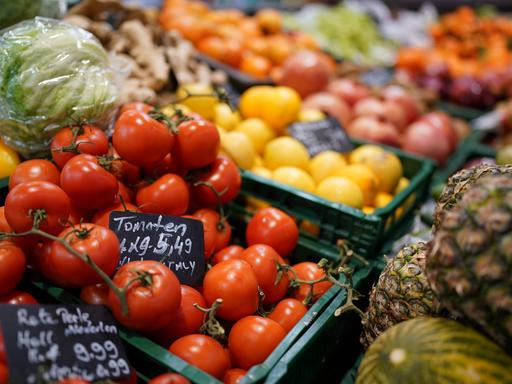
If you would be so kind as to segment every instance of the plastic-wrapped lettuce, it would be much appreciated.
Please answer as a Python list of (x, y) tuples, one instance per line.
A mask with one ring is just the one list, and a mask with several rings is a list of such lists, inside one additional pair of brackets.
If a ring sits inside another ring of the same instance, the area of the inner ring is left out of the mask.
[(107, 53), (93, 35), (82, 29), (60, 21), (40, 17), (22, 22), (2, 31), (0, 35), (0, 134), (6, 143), (27, 156), (46, 151), (53, 135), (62, 126), (84, 122), (98, 122), (105, 118), (112, 109), (116, 100), (116, 89)]

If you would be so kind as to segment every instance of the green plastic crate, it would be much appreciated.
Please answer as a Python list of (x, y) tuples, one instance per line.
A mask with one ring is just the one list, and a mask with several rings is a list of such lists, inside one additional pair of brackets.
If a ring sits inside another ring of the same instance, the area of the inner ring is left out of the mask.
[(436, 108), (447, 113), (453, 117), (464, 119), (469, 121), (479, 117), (490, 111), (484, 110), (468, 107), (450, 102), (448, 101), (444, 101), (440, 100), (435, 103)]
[[(220, 381), (171, 354), (167, 350), (136, 332), (127, 329), (119, 326), (120, 335), (125, 345), (131, 363), (141, 376), (150, 378), (165, 372), (174, 371), (188, 378), (191, 382), (199, 384), (221, 384)], [(306, 331), (316, 323), (317, 319), (326, 311), (342, 290), (338, 286), (334, 286), (325, 293), (309, 310), (300, 322), (287, 334), (285, 338), (265, 361), (261, 364), (253, 367), (250, 371), (254, 381), (246, 381), (246, 383), (258, 382), (264, 379), (273, 367), (280, 361), (283, 356)], [(323, 257), (334, 260), (339, 256), (330, 249), (325, 250), (322, 246), (301, 238), (291, 258), (295, 263), (306, 260), (317, 261)], [(79, 303), (78, 292), (73, 292), (41, 282), (29, 282), (29, 292), (38, 291), (38, 295), (45, 294), (58, 302), (67, 303)], [(244, 238), (245, 225), (251, 216), (243, 208), (232, 205), (230, 209), (230, 222), (233, 227), (234, 238)], [(353, 262), (354, 266), (359, 266), (357, 274), (354, 278), (354, 285), (360, 280), (359, 274), (366, 275), (368, 268), (363, 268), (359, 263)]]
[(357, 359), (356, 361), (349, 371), (345, 374), (340, 383), (341, 384), (354, 384), (356, 380), (357, 374), (358, 369), (363, 357), (363, 353)]
[[(331, 202), (317, 196), (255, 174), (248, 171), (242, 171), (243, 180), (239, 203), (244, 204), (246, 198), (257, 198), (285, 211), (294, 216), (299, 222), (308, 221), (320, 228), (317, 235), (302, 233), (303, 237), (309, 241), (331, 247), (340, 239), (348, 240), (359, 255), (370, 259), (385, 239), (389, 239), (400, 225), (413, 211), (416, 206), (427, 196), (431, 179), (434, 169), (433, 161), (415, 156), (390, 147), (384, 147), (399, 157), (403, 165), (405, 177), (411, 179), (408, 187), (394, 198), (386, 207), (376, 209), (373, 214), (368, 215), (359, 210), (344, 205)], [(399, 214), (399, 210), (409, 198), (413, 200), (405, 211)], [(361, 145), (362, 141), (355, 144)]]

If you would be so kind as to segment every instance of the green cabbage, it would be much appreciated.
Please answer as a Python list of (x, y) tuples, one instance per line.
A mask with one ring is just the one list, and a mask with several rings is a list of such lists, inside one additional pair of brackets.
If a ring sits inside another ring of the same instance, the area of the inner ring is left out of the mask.
[(0, 133), (5, 141), (23, 154), (29, 155), (47, 150), (50, 141), (54, 133), (63, 126), (85, 122), (95, 122), (103, 119), (114, 106), (116, 99), (116, 90), (107, 54), (99, 42), (88, 32), (79, 28), (59, 21), (39, 17), (29, 21), (22, 22), (4, 31), (0, 38)]

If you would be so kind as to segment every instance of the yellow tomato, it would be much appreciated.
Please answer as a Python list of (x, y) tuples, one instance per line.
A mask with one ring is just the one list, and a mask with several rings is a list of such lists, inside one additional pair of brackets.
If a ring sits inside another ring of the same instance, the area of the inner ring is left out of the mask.
[(191, 109), (184, 105), (179, 103), (177, 104), (170, 104), (161, 108), (161, 112), (165, 114), (166, 116), (171, 117), (175, 114), (177, 110), (180, 110), (184, 114), (192, 112)]
[(211, 86), (198, 83), (190, 83), (192, 84), (183, 85), (179, 87), (176, 93), (176, 96), (180, 103), (186, 106), (206, 119), (213, 121), (215, 116), (215, 108), (218, 103), (218, 101), (214, 94), (214, 90)]
[(16, 167), (20, 161), (17, 152), (12, 149), (4, 144), (3, 141), (0, 141), (0, 178), (4, 178), (10, 176), (14, 171)]
[(376, 194), (377, 194), (379, 181), (377, 177), (370, 168), (364, 165), (358, 164), (352, 164), (341, 168), (333, 173), (333, 176), (338, 176), (346, 178), (352, 181), (358, 185), (361, 189), (363, 193), (364, 199), (364, 204), (368, 206), (373, 205)]
[(273, 92), (273, 86), (254, 86), (245, 91), (241, 96), (239, 103), (239, 109), (241, 114), (243, 118), (258, 117), (262, 116), (263, 101), (268, 98)]
[(266, 168), (258, 166), (254, 166), (250, 171), (260, 176), (267, 178), (272, 178), (272, 172)]
[(315, 109), (302, 109), (299, 113), (298, 117), (298, 121), (305, 122), (311, 122), (325, 120), (326, 116), (321, 110)]
[[(410, 183), (409, 179), (402, 177), (399, 182), (395, 190), (394, 194), (397, 195), (408, 187)], [(412, 193), (405, 201), (405, 203), (398, 209), (401, 210), (405, 210), (407, 209), (414, 203), (415, 199), (415, 193)]]
[(266, 123), (262, 120), (258, 118), (250, 118), (242, 121), (237, 125), (236, 130), (244, 133), (248, 135), (252, 142), (258, 154), (262, 154), (264, 150), (267, 143), (275, 137), (275, 134), (272, 128)]
[(290, 137), (279, 137), (269, 142), (265, 148), (264, 153), (264, 161), (267, 167), (272, 170), (284, 166), (292, 166), (300, 168), (308, 172), (309, 164), (309, 155), (306, 149), (302, 143), (295, 139)]
[(398, 157), (392, 153), (374, 145), (364, 145), (351, 152), (349, 160), (353, 164), (362, 164), (367, 166), (372, 170), (379, 180), (379, 191), (390, 193), (394, 192), (400, 179), (403, 175), (403, 170), (402, 165)]
[(235, 162), (238, 166), (244, 169), (250, 169), (253, 167), (256, 154), (253, 144), (247, 135), (241, 132), (234, 131), (228, 132), (221, 138), (221, 144), (222, 148)]
[(340, 177), (328, 177), (317, 186), (316, 193), (321, 197), (336, 203), (344, 204), (359, 209), (363, 208), (363, 203), (364, 201), (362, 192), (358, 185), (348, 179)]
[(378, 192), (375, 198), (375, 207), (377, 208), (381, 208), (386, 206), (393, 200), (393, 196), (390, 194), (383, 192)]
[(262, 100), (261, 118), (267, 122), (277, 132), (282, 134), (288, 125), (297, 120), (301, 105), (301, 99), (298, 93), (290, 87), (275, 87), (269, 96)]
[(214, 113), (215, 113), (214, 120), (215, 124), (223, 127), (225, 130), (230, 131), (234, 129), (239, 124), (241, 120), (240, 115), (238, 111), (232, 111), (228, 104), (223, 103), (219, 103), (215, 106)]
[(254, 160), (254, 164), (253, 167), (265, 167), (264, 161), (260, 155), (256, 155)]
[(330, 176), (333, 176), (335, 172), (345, 167), (346, 163), (345, 159), (342, 154), (334, 151), (323, 151), (313, 157), (310, 163), (310, 172), (312, 176), (316, 183), (318, 183)]
[(307, 192), (314, 193), (315, 191), (315, 184), (312, 178), (303, 170), (299, 168), (286, 166), (278, 168), (272, 173), (273, 180), (289, 185), (296, 188)]

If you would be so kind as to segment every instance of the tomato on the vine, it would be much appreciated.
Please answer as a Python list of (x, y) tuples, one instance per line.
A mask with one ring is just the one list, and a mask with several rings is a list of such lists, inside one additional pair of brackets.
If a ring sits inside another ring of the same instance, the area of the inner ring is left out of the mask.
[(111, 156), (110, 168), (110, 172), (114, 174), (119, 180), (130, 185), (136, 184), (140, 180), (141, 171), (140, 167), (129, 162), (121, 158), (113, 146), (109, 149), (109, 156)]
[(0, 240), (0, 295), (4, 295), (15, 289), (23, 276), (26, 264), (25, 256), (21, 248), (10, 241), (6, 240)]
[(43, 181), (32, 181), (15, 186), (7, 195), (5, 205), (5, 216), (10, 227), (16, 232), (24, 232), (29, 230), (33, 227), (35, 214), (39, 214), (39, 229), (52, 234), (57, 234), (62, 230), (68, 219), (71, 205), (70, 200), (65, 192), (61, 188), (54, 184)]
[[(236, 165), (230, 158), (223, 156), (218, 156), (206, 171), (199, 172), (195, 180), (192, 184), (191, 190), (192, 196), (195, 202), (204, 207), (215, 207), (219, 203), (226, 204), (234, 199), (240, 191), (241, 185), (241, 177), (239, 169)], [(212, 186), (216, 190), (212, 191)]]
[(267, 358), (286, 335), (285, 331), (278, 323), (273, 320), (259, 316), (247, 316), (237, 321), (233, 326), (230, 332), (228, 339), (229, 350), (236, 366), (246, 369), (250, 368), (254, 365), (262, 363)]
[(95, 305), (107, 305), (107, 301), (109, 292), (109, 288), (106, 283), (102, 282), (103, 283), (98, 283), (93, 285), (89, 285), (82, 288), (80, 292), (80, 299), (84, 302), (88, 304)]
[(157, 178), (169, 173), (175, 174), (179, 175), (183, 177), (186, 173), (177, 163), (173, 157), (169, 152), (159, 163), (150, 166), (144, 167), (144, 171), (146, 175), (150, 177)]
[(51, 149), (52, 157), (56, 164), (62, 169), (69, 160), (80, 153), (98, 156), (107, 154), (108, 150), (108, 139), (104, 132), (97, 127), (90, 125), (82, 125), (84, 126), (68, 127), (61, 130), (54, 136), (51, 145)]
[(182, 337), (174, 342), (169, 348), (170, 352), (209, 374), (219, 379), (223, 377), (225, 373), (230, 367), (231, 363), (228, 355), (223, 348), (221, 344), (211, 337), (206, 335), (197, 334), (193, 334)]
[(183, 376), (176, 373), (166, 373), (149, 380), (148, 384), (191, 384), (189, 380), (184, 377)]
[(246, 239), (248, 244), (251, 245), (260, 243), (269, 245), (283, 257), (287, 256), (296, 246), (298, 239), (298, 228), (294, 220), (284, 212), (276, 208), (270, 207), (261, 209), (257, 212), (249, 222), (246, 229)]
[(223, 300), (216, 314), (220, 318), (230, 321), (235, 321), (245, 316), (255, 313), (258, 308), (259, 303), (258, 282), (257, 278), (250, 264), (245, 261), (236, 259), (225, 261), (214, 266), (206, 273), (203, 283), (203, 294), (209, 307), (219, 298)]
[(19, 164), (9, 178), (9, 189), (13, 189), (16, 185), (31, 181), (46, 181), (58, 185), (60, 184), (60, 171), (52, 162), (42, 159), (34, 159), (25, 161)]
[[(313, 281), (321, 279), (325, 277), (325, 273), (316, 263), (310, 262), (302, 262), (292, 266), (293, 270), (299, 279), (306, 281)], [(313, 303), (315, 301), (326, 292), (327, 292), (332, 285), (332, 282), (327, 281), (317, 283), (313, 284)], [(311, 285), (303, 285), (293, 290), (293, 297), (302, 301), (307, 297), (311, 289)], [(290, 277), (292, 277), (294, 273), (290, 273)]]
[(13, 291), (9, 293), (0, 297), (0, 303), (15, 305), (38, 304), (38, 302), (30, 293), (22, 291)]
[(274, 308), (268, 317), (273, 320), (280, 324), (287, 333), (301, 320), (308, 310), (306, 306), (300, 301), (293, 298), (287, 298), (280, 301)]
[(123, 314), (119, 297), (110, 289), (107, 303), (117, 321), (131, 329), (142, 331), (152, 331), (163, 328), (174, 318), (180, 305), (181, 299), (180, 283), (172, 271), (162, 263), (148, 260), (127, 263), (118, 270), (113, 279), (113, 283), (121, 289), (125, 289), (126, 299), (128, 306), (128, 314)]
[(92, 210), (102, 208), (112, 203), (115, 198), (119, 188), (117, 178), (100, 165), (98, 159), (94, 156), (82, 154), (74, 157), (68, 161), (62, 170), (60, 180), (62, 188), (77, 207)]
[(86, 222), (90, 222), (90, 212), (82, 208), (78, 207), (72, 203), (68, 220), (70, 225), (75, 225)]
[(186, 285), (181, 285), (181, 304), (175, 316), (171, 322), (163, 328), (156, 331), (150, 334), (150, 337), (160, 344), (167, 347), (173, 342), (181, 337), (198, 332), (206, 315), (193, 305), (196, 304), (203, 308), (207, 306), (204, 298), (198, 291), (191, 287)]
[(139, 209), (134, 205), (130, 203), (126, 203), (124, 204), (120, 203), (116, 203), (112, 205), (99, 210), (94, 214), (92, 218), (92, 222), (98, 225), (109, 228), (109, 224), (110, 214), (115, 211), (119, 211), (123, 212), (126, 211), (135, 212), (139, 212)]
[(122, 158), (133, 164), (140, 166), (148, 166), (156, 164), (163, 159), (170, 151), (174, 142), (174, 136), (165, 124), (158, 121), (145, 112), (134, 109), (129, 109), (122, 113), (116, 121), (112, 141), (116, 150)]
[(242, 380), (242, 378), (246, 375), (247, 371), (243, 369), (237, 368), (232, 368), (228, 370), (227, 370), (224, 376), (223, 380), (224, 384), (240, 384)]
[(289, 282), (286, 272), (281, 272), (279, 277), (278, 265), (283, 265), (284, 261), (272, 247), (264, 244), (256, 244), (249, 247), (241, 254), (240, 259), (245, 261), (250, 264), (257, 278), (259, 287), (264, 293), (264, 298), (263, 303), (268, 304), (276, 302), (282, 299), (285, 295), (288, 289)]
[[(113, 274), (119, 262), (120, 257), (119, 242), (117, 237), (114, 232), (107, 228), (89, 223), (83, 223), (73, 227), (69, 227), (60, 233), (59, 238), (66, 240), (72, 248), (83, 255), (87, 254), (94, 263), (109, 276)], [(54, 241), (51, 247), (50, 255), (47, 260), (51, 276), (46, 276), (57, 284), (69, 287), (81, 287), (102, 282), (103, 280), (93, 268), (67, 250), (60, 242)]]
[(189, 203), (189, 192), (187, 184), (180, 176), (173, 174), (167, 174), (157, 179), (154, 183), (142, 188), (137, 191), (136, 200), (137, 205), (142, 212), (153, 213), (157, 213), (178, 216), (182, 215), (187, 211)]
[(211, 265), (215, 265), (223, 261), (229, 260), (232, 259), (239, 259), (244, 250), (244, 248), (238, 245), (230, 245), (216, 252), (211, 260)]
[(181, 167), (188, 170), (202, 168), (213, 162), (216, 158), (220, 147), (220, 136), (217, 129), (213, 123), (203, 119), (198, 120), (194, 119), (190, 119), (180, 123), (177, 128), (178, 132), (175, 139), (175, 143), (171, 153)]

